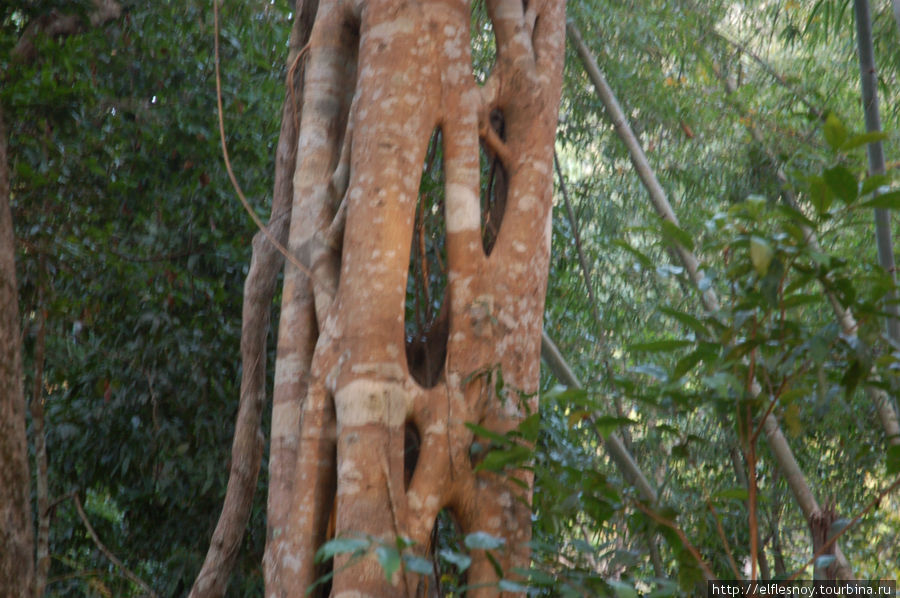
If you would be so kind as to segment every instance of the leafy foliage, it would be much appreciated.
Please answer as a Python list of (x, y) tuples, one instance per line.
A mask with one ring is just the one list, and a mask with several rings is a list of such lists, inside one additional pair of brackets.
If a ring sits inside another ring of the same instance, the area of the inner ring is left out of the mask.
[[(10, 129), (10, 162), (22, 308), (26, 318), (26, 351), (31, 348), (36, 310), (47, 310), (48, 333), (44, 387), (52, 497), (74, 491), (97, 497), (85, 506), (104, 543), (164, 595), (182, 594), (199, 568), (223, 495), (240, 376), (238, 355), (241, 296), (252, 228), (233, 196), (221, 165), (215, 122), (211, 13), (206, 3), (124, 3), (121, 19), (59, 39), (38, 36), (34, 62), (19, 61), (9, 52), (30, 22), (54, 7), (32, 2), (23, 10), (5, 9), (0, 37), (3, 79), (1, 99)], [(235, 162), (248, 167), (238, 176), (262, 210), (269, 199), (283, 75), (284, 49), (290, 26), (286, 3), (254, 2), (227, 10), (224, 55), (228, 139)], [(89, 539), (73, 510), (62, 504), (54, 513), (51, 542), (51, 594), (90, 593), (101, 587), (119, 596), (131, 591)], [(261, 581), (260, 558), (264, 537), (262, 491), (238, 579), (232, 583), (233, 594), (255, 593)], [(61, 2), (59, 10), (69, 12), (76, 7)]]

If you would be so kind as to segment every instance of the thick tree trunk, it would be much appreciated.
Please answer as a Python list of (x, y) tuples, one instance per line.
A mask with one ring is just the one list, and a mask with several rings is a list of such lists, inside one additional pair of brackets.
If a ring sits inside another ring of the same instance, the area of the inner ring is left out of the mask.
[(30, 481), (28, 463), (21, 347), (16, 279), (14, 237), (10, 205), (10, 186), (7, 155), (7, 135), (0, 107), (0, 548), (0, 598), (18, 598), (31, 596), (34, 573), (33, 536), (30, 502)]
[[(424, 554), (439, 510), (450, 509), (464, 533), (482, 531), (507, 540), (495, 556), (505, 575), (528, 564), (531, 474), (521, 469), (502, 474), (475, 472), (470, 450), (475, 439), (468, 422), (504, 434), (536, 409), (543, 303), (548, 268), (553, 147), (564, 44), (564, 5), (559, 1), (497, 0), (486, 2), (496, 38), (497, 60), (489, 80), (479, 89), (471, 71), (469, 3), (436, 1), (405, 5), (383, 0), (357, 6), (332, 0), (321, 2), (310, 42), (288, 248), (307, 265), (308, 271), (287, 265), (274, 390), (273, 449), (281, 452), (270, 472), (270, 537), (266, 560), (267, 597), (298, 594), (321, 575), (312, 558), (326, 537), (330, 518), (337, 536), (361, 535), (391, 544), (401, 535), (415, 542), (414, 551)], [(445, 345), (445, 360), (432, 388), (419, 385), (407, 360), (404, 310), (411, 245), (421, 173), (429, 141), (437, 128), (441, 131), (444, 174), (443, 204), (446, 227), (448, 335), (435, 334), (425, 343)], [(360, 559), (335, 558), (333, 596), (414, 596), (419, 579), (398, 571), (390, 580), (372, 553)], [(506, 173), (505, 205), (489, 257), (481, 237), (479, 141), (499, 158)], [(476, 551), (468, 575), (471, 596), (499, 596), (494, 566), (483, 552)], [(405, 438), (411, 427), (422, 442), (413, 472), (404, 469)], [(495, 395), (497, 375), (502, 372), (505, 394)], [(491, 113), (502, 117), (502, 135), (491, 122)]]

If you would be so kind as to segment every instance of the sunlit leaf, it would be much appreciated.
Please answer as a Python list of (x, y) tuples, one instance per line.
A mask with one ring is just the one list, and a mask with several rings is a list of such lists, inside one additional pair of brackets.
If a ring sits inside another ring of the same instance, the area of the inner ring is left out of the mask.
[(754, 268), (759, 276), (765, 276), (768, 270), (774, 256), (774, 251), (770, 243), (761, 237), (753, 236), (750, 240), (749, 248), (751, 261)]
[(829, 146), (834, 150), (839, 149), (845, 142), (847, 138), (847, 131), (840, 119), (833, 113), (828, 113), (824, 127), (824, 132), (825, 138)]
[(392, 546), (380, 545), (375, 548), (375, 553), (379, 563), (384, 571), (386, 580), (390, 581), (394, 573), (400, 568), (401, 562), (401, 558), (399, 552)]
[(360, 538), (335, 538), (325, 543), (317, 552), (315, 558), (315, 562), (323, 562), (330, 559), (339, 554), (358, 553), (367, 550), (371, 543), (369, 540)]
[(466, 535), (464, 541), (466, 547), (470, 549), (490, 550), (494, 550), (505, 544), (505, 538), (495, 536), (483, 531), (477, 531)]

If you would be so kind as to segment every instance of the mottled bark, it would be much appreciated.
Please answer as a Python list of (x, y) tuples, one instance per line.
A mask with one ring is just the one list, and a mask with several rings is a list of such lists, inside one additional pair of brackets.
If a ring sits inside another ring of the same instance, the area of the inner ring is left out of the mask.
[[(439, 510), (451, 509), (464, 532), (485, 531), (508, 541), (496, 558), (505, 572), (528, 564), (531, 473), (518, 470), (505, 475), (475, 472), (469, 453), (474, 438), (467, 421), (501, 433), (513, 429), (536, 404), (543, 304), (548, 266), (553, 143), (560, 89), (564, 36), (564, 6), (559, 0), (524, 3), (519, 0), (487, 2), (497, 42), (497, 62), (486, 84), (479, 88), (472, 76), (468, 2), (436, 1), (405, 5), (385, 0), (357, 4), (333, 0), (321, 2), (309, 46), (288, 248), (309, 270), (286, 266), (273, 402), (273, 465), (270, 470), (269, 535), (266, 558), (266, 596), (298, 595), (321, 574), (312, 559), (326, 537), (330, 518), (338, 536), (364, 535), (392, 543), (400, 535), (411, 539), (420, 553), (425, 550)], [(434, 386), (426, 389), (414, 380), (406, 359), (404, 313), (409, 257), (421, 173), (429, 140), (437, 127), (442, 131), (448, 285), (444, 299), (449, 325), (444, 365)], [(357, 561), (336, 558), (333, 596), (415, 596), (417, 579), (399, 572), (389, 581), (372, 554)], [(484, 251), (479, 204), (479, 147), (484, 142), (506, 172), (505, 208), (491, 216), (492, 233), (497, 231), (489, 258)], [(494, 568), (484, 554), (476, 553), (469, 571), (470, 596), (499, 596)], [(404, 461), (404, 438), (413, 426), (422, 444), (412, 472)], [(500, 369), (510, 397), (497, 397), (486, 377)], [(491, 127), (491, 113), (503, 115), (503, 139)]]
[(10, 204), (10, 190), (7, 151), (7, 134), (0, 106), (0, 548), (0, 598), (18, 598), (31, 596), (34, 573), (33, 539), (25, 414), (25, 404), (22, 368), (21, 341), (16, 280), (14, 236)]

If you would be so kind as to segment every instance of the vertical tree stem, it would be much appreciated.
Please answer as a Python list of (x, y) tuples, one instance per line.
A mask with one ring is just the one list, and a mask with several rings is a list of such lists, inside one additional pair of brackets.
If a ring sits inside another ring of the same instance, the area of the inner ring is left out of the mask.
[[(880, 132), (881, 128), (877, 89), (877, 74), (874, 57), (870, 13), (868, 0), (853, 0), (856, 20), (862, 99), (867, 132)], [(889, 210), (882, 208), (875, 208), (874, 213), (876, 240), (879, 262), (896, 285), (895, 264), (891, 236), (891, 222)], [(900, 308), (897, 304), (897, 291), (891, 291), (887, 297), (885, 309), (889, 315), (886, 324), (888, 336), (893, 344), (900, 346)], [(886, 172), (882, 141), (876, 140), (867, 144), (867, 150), (870, 175), (882, 175)]]

